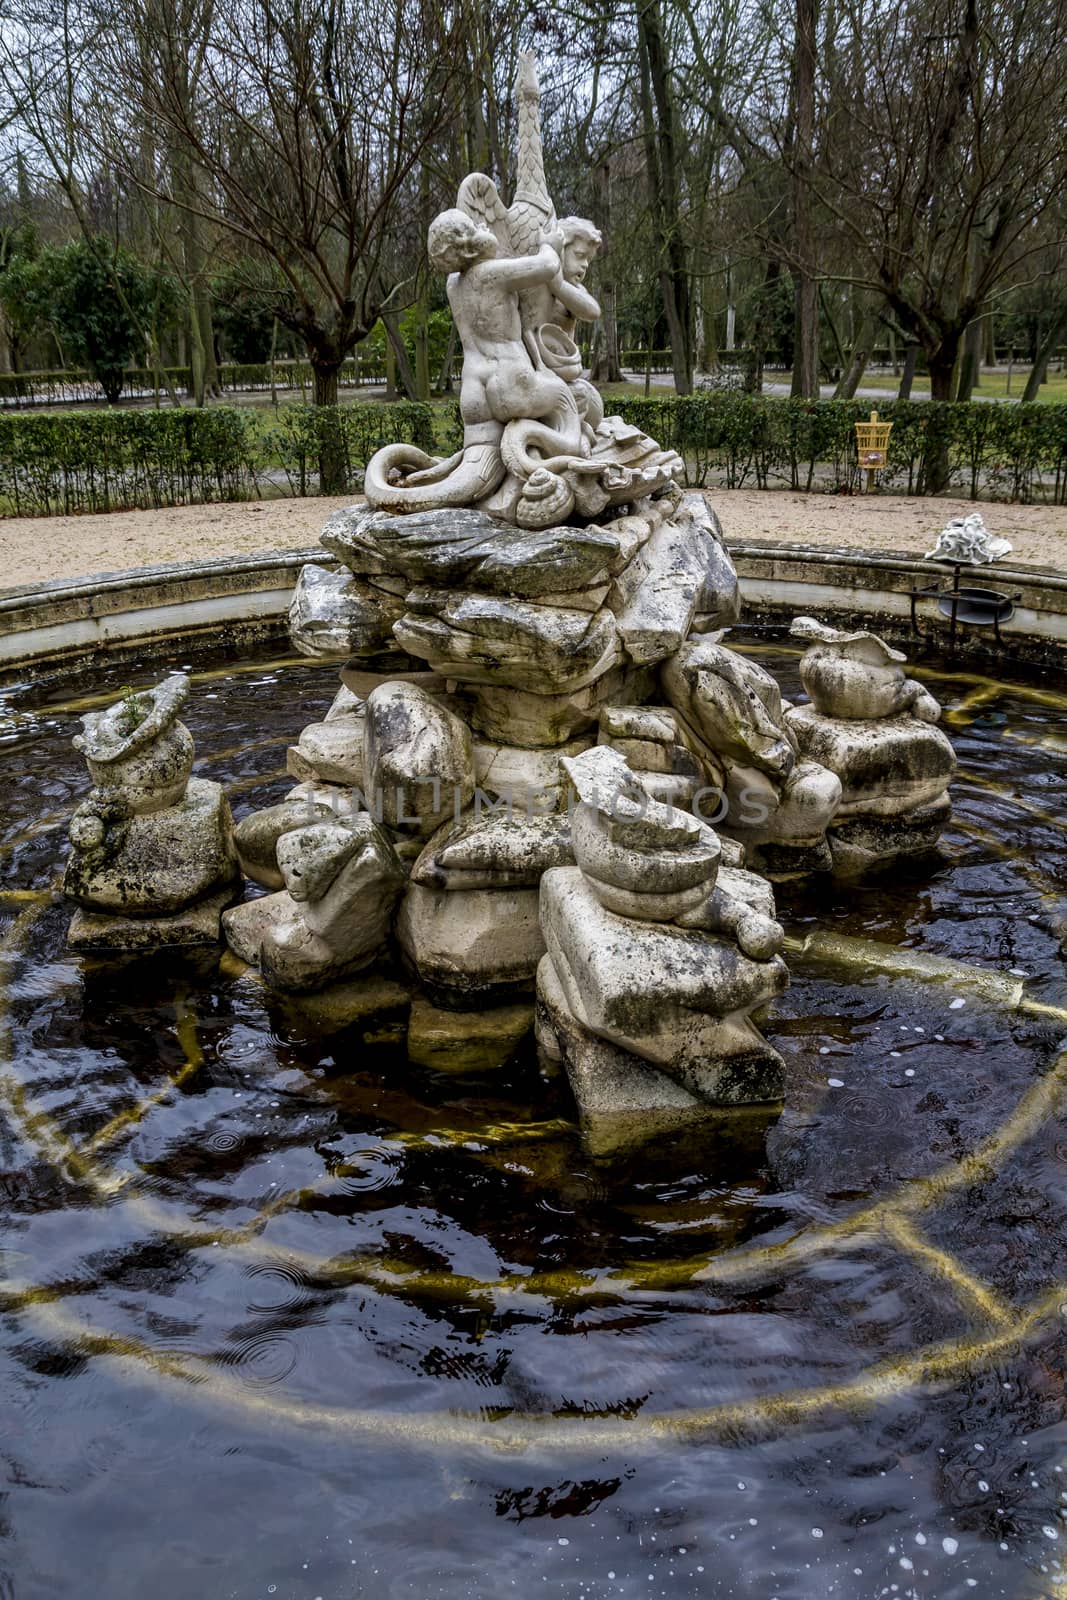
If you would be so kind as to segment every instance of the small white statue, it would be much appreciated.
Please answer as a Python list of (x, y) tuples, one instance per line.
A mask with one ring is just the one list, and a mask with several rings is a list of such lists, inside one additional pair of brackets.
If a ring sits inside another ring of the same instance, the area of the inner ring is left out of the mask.
[(219, 915), (239, 870), (230, 808), (219, 783), (192, 777), (194, 740), (178, 717), (191, 692), (188, 676), (178, 672), (151, 689), (129, 692), (109, 708), (82, 717), (83, 730), (72, 742), (85, 758), (94, 787), (72, 816), (63, 890), (80, 908), (71, 925), (68, 941), (76, 948), (129, 948), (211, 942), (218, 937)]
[(934, 548), (926, 552), (925, 558), (956, 562), (969, 565), (989, 564), (1011, 553), (1013, 547), (1009, 542), (990, 533), (980, 513), (973, 513), (965, 517), (952, 518), (941, 531)]

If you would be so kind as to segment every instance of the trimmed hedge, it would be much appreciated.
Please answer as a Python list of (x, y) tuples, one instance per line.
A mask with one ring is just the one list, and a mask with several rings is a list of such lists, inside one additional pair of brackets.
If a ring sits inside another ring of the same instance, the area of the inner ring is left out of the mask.
[[(270, 482), (300, 496), (317, 493), (319, 451), (341, 453), (350, 491), (361, 487), (361, 473), (373, 452), (388, 442), (406, 442), (445, 456), (463, 442), (457, 405), (391, 404), (363, 403), (327, 408), (293, 405), (270, 409), (224, 407), (0, 415), (0, 506), (6, 514), (66, 513), (249, 498)], [(860, 479), (854, 428), (870, 414), (870, 401), (812, 403), (715, 391), (682, 398), (622, 398), (615, 402), (619, 415), (685, 457), (689, 484), (846, 492)], [(1045, 500), (1067, 505), (1067, 404), (1010, 405), (998, 403), (955, 405), (886, 401), (879, 414), (894, 422), (888, 469), (879, 480), (888, 488), (916, 495), (926, 493), (932, 470), (948, 464), (948, 486), (975, 499)]]
[(317, 456), (323, 440), (340, 441), (351, 490), (358, 490), (366, 461), (382, 444), (402, 440), (433, 450), (434, 418), (429, 406), (405, 402), (388, 406), (372, 403), (325, 408), (286, 406), (264, 416), (252, 408), (209, 407), (205, 409), (103, 410), (74, 413), (0, 415), (0, 505), (5, 514), (24, 515), (110, 511), (134, 506), (159, 507), (215, 500), (237, 500), (259, 495), (266, 481), (286, 483), (291, 494), (317, 493)]
[[(809, 402), (715, 391), (683, 398), (620, 398), (613, 403), (620, 415), (684, 457), (691, 485), (775, 487), (842, 493), (858, 486), (860, 474), (855, 442), (855, 423), (869, 419), (871, 400)], [(990, 401), (953, 405), (925, 401), (903, 402), (888, 400), (878, 405), (879, 416), (893, 423), (887, 470), (879, 477), (883, 486), (910, 494), (927, 494), (932, 475), (947, 462), (948, 487), (976, 498), (1027, 501), (1042, 499), (1067, 505), (1067, 404), (1014, 405)]]

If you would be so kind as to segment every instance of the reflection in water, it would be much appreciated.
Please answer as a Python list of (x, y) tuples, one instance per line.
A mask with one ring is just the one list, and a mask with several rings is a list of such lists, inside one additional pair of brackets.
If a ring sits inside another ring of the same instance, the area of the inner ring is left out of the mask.
[[(542, 1073), (528, 1038), (501, 1065), (473, 1053), (463, 1069), (407, 1061), (405, 985), (381, 988), (376, 1009), (348, 1019), (275, 998), (218, 952), (75, 960), (63, 948), (68, 910), (51, 895), (67, 819), (85, 784), (69, 742), (80, 709), (60, 687), (8, 696), (0, 856), (3, 993), (0, 1144), (2, 1347), (0, 1596), (220, 1597), (594, 1595), (841, 1596), (1067, 1596), (1059, 1571), (1067, 1491), (1063, 1327), (1067, 1294), (1062, 1222), (1067, 1170), (1060, 1104), (1067, 911), (1067, 707), (1046, 679), (1000, 687), (945, 667), (934, 679), (962, 762), (954, 827), (939, 858), (857, 884), (789, 886), (780, 901), (794, 939), (817, 928), (1015, 972), (1045, 1010), (1012, 1012), (949, 989), (792, 958), (795, 978), (767, 1029), (789, 1064), (785, 1111), (769, 1130), (759, 1118), (700, 1125), (600, 1161), (583, 1148), (564, 1079)], [(276, 775), (285, 742), (333, 697), (332, 668), (264, 660), (189, 706), (202, 772), (235, 787), (236, 814), (278, 800), (290, 785)], [(793, 692), (796, 655), (761, 644), (761, 656)]]

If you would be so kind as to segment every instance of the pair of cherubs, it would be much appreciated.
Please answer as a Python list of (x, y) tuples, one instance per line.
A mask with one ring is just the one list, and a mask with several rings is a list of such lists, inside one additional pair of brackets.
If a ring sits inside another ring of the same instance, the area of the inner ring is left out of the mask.
[(562, 376), (568, 361), (553, 362), (552, 338), (570, 344), (576, 321), (597, 319), (601, 309), (584, 286), (585, 275), (602, 239), (596, 227), (581, 218), (568, 218), (543, 229), (537, 253), (503, 258), (493, 230), (456, 208), (435, 217), (428, 234), (429, 258), (436, 269), (448, 273), (447, 293), (464, 352), (460, 410), (466, 428), (506, 424), (516, 420), (553, 418), (574, 410), (587, 385), (575, 383), (581, 367)]

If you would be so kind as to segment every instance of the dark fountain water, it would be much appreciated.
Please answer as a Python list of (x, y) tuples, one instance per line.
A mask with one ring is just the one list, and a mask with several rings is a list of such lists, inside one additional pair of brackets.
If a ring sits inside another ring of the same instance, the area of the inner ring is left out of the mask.
[[(109, 1596), (109, 1600), (521, 1596), (925, 1597), (1062, 1596), (1067, 1470), (1065, 1191), (1067, 844), (1067, 692), (1047, 675), (999, 682), (930, 662), (916, 670), (942, 700), (961, 761), (953, 828), (935, 859), (864, 883), (782, 889), (779, 909), (794, 937), (815, 926), (1027, 975), (1031, 1010), (1008, 1011), (942, 986), (793, 963), (793, 984), (767, 1028), (789, 1068), (783, 1116), (717, 1137), (706, 1130), (597, 1162), (583, 1148), (565, 1081), (542, 1076), (529, 1038), (501, 1065), (468, 1057), (463, 1073), (409, 1061), (402, 1004), (342, 1031), (272, 996), (220, 952), (92, 962), (65, 951), (67, 908), (54, 889), (69, 814), (88, 785), (70, 741), (80, 712), (115, 697), (129, 668), (75, 699), (71, 684), (10, 691), (3, 702), (0, 897), (4, 989), (0, 1071), (0, 1294), (2, 1298), (0, 1598)], [(188, 717), (203, 773), (228, 784), (238, 816), (285, 794), (284, 745), (333, 698), (334, 668), (264, 657), (239, 665), (198, 661)], [(752, 638), (747, 645), (796, 693), (796, 653)]]

